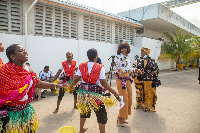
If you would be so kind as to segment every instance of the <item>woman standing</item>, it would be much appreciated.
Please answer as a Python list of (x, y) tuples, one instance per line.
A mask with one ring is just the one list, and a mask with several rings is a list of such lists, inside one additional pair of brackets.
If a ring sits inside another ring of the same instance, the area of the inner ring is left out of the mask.
[(25, 62), (28, 61), (28, 55), (25, 49), (21, 45), (17, 44), (14, 44), (9, 46), (6, 50), (6, 53), (8, 60), (9, 58), (9, 62), (4, 65), (0, 68), (0, 115), (1, 113), (0, 126), (1, 132), (5, 133), (16, 132), (27, 132), (31, 133), (36, 131), (38, 127), (38, 119), (34, 110), (30, 103), (33, 99), (33, 97), (32, 97), (34, 93), (35, 87), (40, 88), (54, 88), (59, 87), (57, 88), (65, 87), (65, 85), (60, 84), (58, 85), (41, 81), (36, 77), (36, 73), (29, 67), (25, 65)]
[(137, 103), (136, 105), (136, 109), (140, 107), (138, 106), (142, 106), (144, 111), (157, 111), (155, 110), (156, 100), (157, 102), (156, 87), (157, 87), (162, 84), (160, 82), (160, 81), (158, 78), (158, 66), (154, 59), (151, 59), (151, 57), (149, 57), (150, 51), (152, 49), (144, 47), (141, 50), (141, 58), (138, 58), (133, 65), (134, 68), (140, 69), (143, 73), (144, 74), (138, 74), (134, 79), (136, 91), (136, 99)]
[(130, 47), (128, 43), (126, 42), (122, 42), (119, 46), (117, 52), (118, 55), (115, 58), (115, 63), (113, 69), (113, 70), (116, 74), (116, 83), (118, 92), (120, 96), (123, 96), (123, 101), (125, 104), (119, 111), (119, 113), (117, 121), (118, 125), (122, 126), (126, 126), (123, 124), (128, 123), (124, 120), (128, 120), (128, 115), (131, 115), (132, 97), (132, 89), (131, 84), (133, 80), (132, 79), (130, 75), (130, 73), (136, 71), (140, 73), (141, 71), (136, 70), (138, 69), (130, 68), (131, 63), (129, 59), (128, 55), (130, 52)]

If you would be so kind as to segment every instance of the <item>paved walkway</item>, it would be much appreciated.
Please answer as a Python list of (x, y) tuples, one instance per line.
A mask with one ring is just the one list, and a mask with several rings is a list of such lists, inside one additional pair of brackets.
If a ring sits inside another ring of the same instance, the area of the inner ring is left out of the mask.
[[(132, 114), (129, 118), (129, 124), (127, 124), (127, 127), (120, 127), (116, 125), (116, 122), (118, 113), (117, 106), (107, 109), (108, 115), (108, 122), (106, 125), (106, 133), (161, 133), (165, 132), (170, 133), (200, 133), (200, 86), (197, 79), (198, 77), (198, 69), (198, 68), (180, 71), (161, 71), (159, 76), (162, 83), (162, 85), (157, 88), (158, 102), (157, 100), (156, 108), (157, 112), (143, 112), (142, 108), (135, 111), (132, 105)], [(35, 109), (39, 119), (40, 123), (40, 128), (38, 129), (38, 133), (56, 133), (59, 128), (65, 126), (73, 126), (79, 130), (79, 114), (78, 110), (73, 110), (73, 95), (65, 94), (62, 102), (61, 103), (59, 112), (57, 114), (53, 114), (54, 109), (56, 108), (56, 104), (57, 96), (53, 96), (49, 91), (46, 98), (39, 101), (35, 100), (32, 103), (32, 105)], [(89, 127), (86, 133), (98, 133), (99, 131), (95, 113), (92, 113), (91, 118), (86, 121), (85, 127)], [(133, 105), (135, 105), (135, 88), (133, 84)], [(116, 87), (113, 80), (112, 82), (112, 86), (116, 91)]]

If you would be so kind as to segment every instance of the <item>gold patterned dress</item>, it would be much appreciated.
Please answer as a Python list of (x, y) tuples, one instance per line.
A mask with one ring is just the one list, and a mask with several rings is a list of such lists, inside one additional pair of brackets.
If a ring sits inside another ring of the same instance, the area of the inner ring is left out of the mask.
[[(158, 77), (158, 66), (154, 59), (152, 59), (149, 57), (145, 60), (141, 58), (136, 59), (135, 64), (134, 62), (133, 67), (139, 69), (144, 72), (142, 75), (135, 75), (134, 78), (135, 85), (136, 91), (136, 101), (137, 101), (136, 105), (136, 109), (140, 106), (142, 106), (145, 112), (146, 111), (156, 111), (155, 108), (156, 103), (157, 99), (156, 88), (157, 87), (162, 84), (160, 82), (160, 81)], [(149, 74), (154, 71), (157, 71), (157, 74), (155, 74), (152, 76)]]

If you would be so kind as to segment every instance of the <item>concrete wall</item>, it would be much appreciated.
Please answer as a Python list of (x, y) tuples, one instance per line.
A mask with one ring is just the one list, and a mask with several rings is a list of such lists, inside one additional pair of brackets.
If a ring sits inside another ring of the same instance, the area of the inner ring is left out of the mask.
[[(29, 61), (28, 61), (35, 72), (38, 73), (42, 70), (45, 65), (49, 65), (50, 66), (50, 70), (54, 73), (56, 73), (60, 66), (62, 61), (66, 60), (66, 52), (68, 51), (72, 51), (74, 55), (74, 60), (76, 60), (78, 64), (79, 63), (87, 61), (87, 50), (91, 48), (94, 48), (98, 50), (98, 54), (101, 59), (106, 70), (106, 72), (108, 72), (110, 68), (111, 60), (112, 59), (108, 60), (109, 56), (116, 55), (118, 44), (113, 44), (101, 42), (88, 41), (84, 40), (78, 40), (68, 39), (49, 37), (44, 37), (38, 36), (28, 35), (28, 42), (26, 50), (28, 51), (29, 57)], [(141, 47), (147, 47), (151, 48), (151, 51), (150, 56), (156, 60), (156, 62), (160, 52), (161, 41), (156, 40), (144, 37), (136, 37), (138, 38), (134, 38), (134, 42), (135, 46), (131, 45), (131, 51), (129, 55), (129, 57), (132, 63), (134, 62), (136, 54), (140, 56), (140, 51)], [(5, 47), (5, 49), (10, 45), (15, 43), (16, 44), (20, 44), (25, 47), (25, 37), (20, 35), (5, 34), (1, 33), (0, 36), (2, 42)], [(160, 69), (169, 69), (171, 68), (171, 64), (166, 62), (167, 63), (162, 64), (162, 61), (159, 65)], [(5, 51), (1, 53), (0, 52), (0, 56), (5, 64), (8, 62)]]
[(160, 4), (155, 4), (158, 6), (159, 18), (160, 18), (177, 26), (177, 27), (181, 27), (180, 28), (190, 32), (196, 35), (199, 35), (200, 33), (200, 29), (193, 24), (182, 17), (171, 10), (169, 10), (169, 9), (165, 7)]
[(159, 16), (158, 11), (158, 6), (155, 4), (151, 4), (153, 5), (147, 5), (149, 6), (142, 7), (135, 9), (127, 11), (122, 12), (117, 14), (119, 14), (119, 15), (127, 17), (132, 18), (140, 22), (140, 21), (145, 20), (156, 18)]
[(136, 36), (138, 37), (142, 37), (153, 38), (157, 39), (160, 38), (164, 38), (163, 34), (155, 31), (153, 30), (147, 29), (149, 28), (144, 28), (144, 32), (139, 34), (138, 32)]
[[(116, 55), (118, 46), (118, 44), (113, 44), (100, 42), (96, 42), (83, 40), (65, 39), (61, 38), (47, 37), (28, 35), (28, 39), (27, 37), (28, 43), (25, 49), (28, 51), (29, 57), (29, 61), (28, 61), (35, 72), (38, 73), (42, 70), (45, 65), (49, 65), (50, 66), (50, 70), (54, 73), (56, 73), (60, 66), (62, 61), (66, 60), (66, 52), (71, 50), (74, 55), (74, 60), (76, 60), (78, 64), (79, 63), (83, 62), (88, 61), (87, 56), (87, 50), (91, 48), (93, 48), (97, 49), (99, 57), (100, 57), (105, 67), (106, 71), (109, 71), (111, 62), (112, 61), (107, 59), (112, 55)], [(10, 45), (13, 44), (20, 44), (25, 47), (25, 37), (20, 35), (5, 34), (1, 33), (0, 32), (0, 37), (5, 49)], [(0, 53), (0, 56), (5, 64), (8, 62), (5, 51)], [(135, 50), (132, 45), (130, 49), (133, 49), (129, 55), (131, 56), (129, 57), (134, 57), (134, 50)], [(132, 59), (132, 63), (134, 59), (135, 58)]]
[(173, 60), (159, 62), (158, 59), (159, 55), (160, 57), (161, 46), (163, 42), (158, 40), (153, 39), (145, 37), (135, 37), (133, 40), (135, 41), (133, 42), (135, 47), (134, 46), (135, 50), (137, 48), (136, 54), (140, 56), (140, 51), (141, 47), (146, 47), (151, 48), (150, 57), (154, 59), (155, 59), (155, 60), (158, 64), (160, 70), (169, 69), (174, 69), (175, 67), (175, 61), (171, 61)]
[[(199, 35), (200, 33), (200, 28), (197, 27), (190, 22), (183, 18), (182, 17), (171, 10), (163, 6), (159, 3), (154, 4), (150, 5), (143, 7), (142, 7), (135, 9), (119, 13), (118, 13), (119, 15), (127, 17), (132, 18), (142, 23), (142, 21), (146, 20), (146, 21), (151, 19), (158, 18), (159, 18), (166, 21), (167, 22), (172, 24), (183, 29), (184, 30), (189, 32), (195, 35)], [(143, 24), (144, 26), (145, 28), (145, 24)], [(169, 30), (168, 32), (170, 32)]]

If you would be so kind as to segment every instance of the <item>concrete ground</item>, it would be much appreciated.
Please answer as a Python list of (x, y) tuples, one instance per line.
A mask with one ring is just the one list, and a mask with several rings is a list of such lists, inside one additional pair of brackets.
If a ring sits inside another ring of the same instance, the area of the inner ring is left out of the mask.
[[(160, 133), (164, 132), (169, 133), (200, 133), (200, 85), (197, 79), (198, 77), (198, 68), (192, 68), (192, 69), (180, 71), (161, 71), (159, 77), (162, 83), (162, 85), (157, 88), (157, 92), (158, 100), (156, 106), (157, 112), (145, 112), (141, 109), (135, 110), (134, 106), (136, 102), (135, 99), (135, 89), (134, 84), (132, 84), (133, 92), (133, 99), (132, 114), (129, 118), (129, 122), (126, 127), (121, 127), (117, 126), (116, 122), (118, 114), (117, 108), (119, 104), (117, 106), (107, 109), (108, 115), (108, 121), (106, 125), (106, 133)], [(50, 91), (46, 94), (46, 98), (39, 101), (35, 99), (31, 104), (35, 109), (40, 122), (40, 126), (37, 133), (56, 133), (58, 129), (64, 126), (74, 126), (79, 132), (79, 114), (78, 110), (73, 109), (73, 96), (66, 93), (61, 103), (59, 112), (56, 114), (52, 114), (56, 107), (57, 96), (54, 96)], [(95, 113), (92, 113), (91, 118), (86, 120), (85, 127), (89, 127), (86, 133), (98, 133), (99, 131)], [(112, 81), (112, 86), (116, 91), (115, 81)]]

